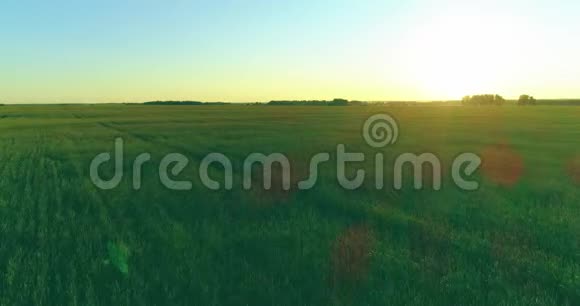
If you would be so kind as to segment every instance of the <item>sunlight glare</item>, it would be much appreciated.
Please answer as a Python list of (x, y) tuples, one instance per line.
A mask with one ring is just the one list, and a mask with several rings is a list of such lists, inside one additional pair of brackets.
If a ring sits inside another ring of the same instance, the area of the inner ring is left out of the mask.
[(481, 16), (447, 15), (428, 20), (420, 24), (403, 44), (403, 53), (400, 57), (404, 58), (402, 70), (407, 79), (415, 84), (421, 95), (446, 99), (459, 99), (465, 95), (470, 95), (476, 93), (493, 93), (505, 87), (517, 72), (520, 64), (516, 59), (524, 49), (518, 42), (525, 41), (513, 20), (507, 20), (498, 16)]

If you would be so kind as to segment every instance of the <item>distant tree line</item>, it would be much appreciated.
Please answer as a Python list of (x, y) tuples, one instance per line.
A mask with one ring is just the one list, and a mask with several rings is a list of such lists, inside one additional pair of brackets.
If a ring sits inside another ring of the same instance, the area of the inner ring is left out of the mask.
[(229, 104), (231, 103), (223, 102), (210, 102), (190, 101), (152, 101), (148, 102), (144, 102), (143, 104), (148, 105), (224, 105)]
[(144, 102), (143, 104), (148, 105), (200, 105), (204, 104), (203, 102), (195, 101), (152, 101), (148, 102)]
[[(481, 95), (467, 96), (460, 101), (464, 105), (474, 105), (478, 106), (491, 105), (502, 105), (506, 104), (506, 100), (502, 96), (495, 94), (485, 94)], [(517, 101), (511, 100), (510, 103), (515, 104), (519, 106), (528, 106), (541, 104), (544, 105), (580, 105), (580, 100), (544, 100), (540, 103), (531, 95), (524, 94), (519, 97)]]
[(481, 94), (483, 95), (465, 96), (462, 100), (462, 104), (465, 105), (471, 105), (480, 106), (495, 105), (500, 106), (505, 104), (506, 100), (501, 96), (497, 94)]
[[(490, 105), (502, 105), (507, 104), (524, 106), (543, 105), (580, 106), (580, 100), (576, 99), (568, 99), (536, 100), (533, 96), (525, 94), (520, 96), (518, 100), (506, 100), (501, 95), (493, 94), (483, 94), (464, 97), (461, 101), (428, 101), (424, 102), (410, 101), (392, 101), (374, 102), (352, 101), (344, 99), (322, 100), (276, 100), (265, 103), (261, 102), (254, 102), (250, 103), (246, 102), (241, 103), (231, 102), (219, 102), (183, 101), (154, 101), (144, 102), (145, 105), (227, 105), (235, 104), (236, 105), (259, 106), (344, 106), (385, 105), (396, 106), (435, 105), (446, 106), (467, 105), (483, 106)], [(129, 105), (138, 105), (141, 103), (123, 103)], [(0, 102), (0, 106), (5, 105)]]
[(357, 105), (361, 105), (365, 102), (355, 101), (349, 101), (345, 99), (334, 99), (330, 101), (322, 100), (311, 100), (295, 101), (287, 100), (289, 101), (284, 100), (278, 101), (271, 101), (266, 105), (279, 106), (340, 106)]

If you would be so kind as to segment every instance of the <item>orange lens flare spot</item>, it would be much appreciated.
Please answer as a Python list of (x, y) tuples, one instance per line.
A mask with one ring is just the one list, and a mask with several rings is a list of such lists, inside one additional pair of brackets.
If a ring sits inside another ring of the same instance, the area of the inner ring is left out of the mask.
[(519, 154), (507, 144), (498, 144), (487, 147), (483, 150), (481, 155), (482, 159), (482, 172), (485, 177), (495, 183), (500, 185), (509, 187), (514, 185), (518, 182), (522, 175), (524, 170), (524, 164), (521, 155)]
[(577, 156), (569, 161), (566, 165), (566, 170), (569, 176), (570, 176), (574, 183), (580, 185), (580, 156)]

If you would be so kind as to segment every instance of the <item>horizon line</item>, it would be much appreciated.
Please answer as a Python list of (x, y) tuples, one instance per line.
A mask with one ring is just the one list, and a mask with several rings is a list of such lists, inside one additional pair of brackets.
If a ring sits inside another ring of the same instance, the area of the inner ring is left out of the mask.
[[(273, 101), (298, 102), (311, 101), (334, 101), (330, 100), (308, 99), (304, 100), (278, 99), (265, 101), (217, 101), (187, 100), (180, 100), (170, 99), (168, 100), (156, 100), (134, 101), (121, 101), (99, 102), (23, 102), (25, 103), (17, 102), (4, 102), (0, 101), (0, 105), (22, 105), (20, 106), (29, 105), (85, 105), (108, 104), (143, 104), (151, 102), (198, 102), (206, 104), (215, 104), (219, 103), (228, 104), (266, 104)], [(461, 99), (455, 99), (447, 100), (449, 99), (433, 100), (364, 100), (352, 99), (354, 100), (344, 99), (350, 102), (375, 103), (446, 103), (461, 102)], [(580, 101), (580, 97), (578, 98), (536, 98), (537, 101)], [(517, 101), (517, 98), (506, 98), (506, 101)]]

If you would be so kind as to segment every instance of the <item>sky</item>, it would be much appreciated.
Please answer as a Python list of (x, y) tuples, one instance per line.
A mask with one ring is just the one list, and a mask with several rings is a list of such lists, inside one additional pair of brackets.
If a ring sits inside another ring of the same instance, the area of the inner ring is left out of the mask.
[(525, 93), (541, 98), (580, 98), (580, 2), (576, 0), (435, 1), (309, 0), (277, 1), (238, 0), (188, 1), (183, 0), (153, 1), (112, 0), (86, 1), (2, 0), (0, 4), (0, 103), (74, 103), (137, 102), (157, 100), (186, 100), (243, 102), (342, 98), (369, 101), (461, 99), (466, 94), (497, 93), (511, 99)]

